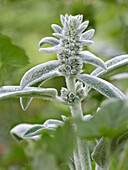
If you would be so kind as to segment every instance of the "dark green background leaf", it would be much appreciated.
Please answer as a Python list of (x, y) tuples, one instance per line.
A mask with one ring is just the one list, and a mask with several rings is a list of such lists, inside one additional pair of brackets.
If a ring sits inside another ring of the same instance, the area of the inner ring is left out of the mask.
[(1, 65), (11, 65), (19, 67), (24, 66), (25, 66), (29, 63), (28, 58), (28, 57), (25, 52), (24, 50), (17, 46), (12, 44), (11, 39), (8, 37), (2, 34), (0, 34), (0, 59)]
[(114, 99), (106, 102), (101, 106), (101, 110), (96, 113), (94, 117), (87, 121), (78, 121), (78, 128), (77, 132), (79, 136), (87, 138), (92, 138), (105, 136), (109, 137), (113, 137), (125, 131), (127, 127), (128, 123), (128, 101), (126, 100)]

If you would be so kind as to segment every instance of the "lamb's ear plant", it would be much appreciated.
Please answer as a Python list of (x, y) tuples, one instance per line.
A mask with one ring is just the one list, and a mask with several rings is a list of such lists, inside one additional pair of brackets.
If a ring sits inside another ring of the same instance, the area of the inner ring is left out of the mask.
[[(36, 66), (27, 71), (22, 78), (19, 86), (4, 86), (0, 88), (0, 99), (4, 99), (12, 97), (20, 97), (20, 103), (23, 110), (26, 110), (33, 98), (40, 98), (46, 100), (50, 100), (66, 107), (70, 107), (71, 111), (71, 115), (70, 118), (62, 116), (62, 121), (58, 120), (50, 119), (42, 124), (20, 124), (16, 126), (11, 130), (11, 134), (17, 141), (28, 140), (33, 140), (38, 143), (40, 141), (47, 141), (49, 152), (54, 153), (59, 160), (59, 164), (64, 163), (68, 165), (71, 170), (92, 170), (92, 162), (95, 163), (95, 169), (99, 170), (104, 169), (109, 169), (112, 160), (117, 150), (128, 140), (128, 132), (127, 128), (128, 122), (128, 103), (124, 94), (116, 87), (106, 80), (102, 79), (103, 76), (128, 63), (128, 55), (123, 55), (115, 57), (106, 62), (105, 62), (87, 50), (83, 50), (83, 47), (93, 44), (92, 38), (95, 32), (94, 28), (87, 31), (84, 30), (88, 27), (89, 21), (82, 22), (84, 16), (80, 15), (73, 16), (65, 14), (65, 16), (61, 15), (60, 16), (62, 27), (52, 23), (52, 28), (56, 32), (52, 34), (57, 38), (51, 37), (42, 38), (39, 44), (40, 48), (39, 51), (46, 53), (57, 53), (58, 60), (50, 61)], [(105, 102), (97, 112), (94, 117), (90, 115), (83, 115), (82, 107), (81, 104), (88, 94), (92, 87), (93, 88), (111, 100)], [(59, 76), (65, 76), (66, 88), (62, 87), (60, 96), (58, 96), (57, 90), (53, 88), (42, 88), (43, 83), (52, 78)], [(91, 64), (97, 67), (91, 74), (82, 74), (83, 63)], [(89, 152), (88, 141), (92, 140), (97, 142), (91, 157)], [(51, 47), (43, 48), (42, 46), (47, 43), (53, 46)], [(51, 169), (59, 169), (58, 165), (54, 165)], [(38, 165), (33, 168), (37, 169), (41, 169), (38, 162)], [(44, 136), (45, 132), (49, 135)], [(39, 160), (41, 161), (41, 156)]]

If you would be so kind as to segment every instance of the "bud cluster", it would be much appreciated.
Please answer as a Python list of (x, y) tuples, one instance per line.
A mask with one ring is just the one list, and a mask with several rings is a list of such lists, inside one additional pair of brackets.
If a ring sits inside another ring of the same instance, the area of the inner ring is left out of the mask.
[(64, 100), (69, 104), (71, 104), (78, 101), (79, 99), (79, 95), (78, 97), (75, 93), (71, 92), (67, 89), (63, 87), (62, 86), (61, 92), (61, 96), (63, 100)]
[(64, 100), (69, 104), (71, 104), (78, 101), (80, 99), (85, 97), (86, 96), (85, 89), (83, 86), (83, 83), (78, 81), (77, 81), (75, 85), (76, 93), (76, 94), (70, 91), (66, 88), (62, 87), (61, 92), (61, 96), (63, 100)]
[(75, 74), (81, 73), (82, 69), (82, 62), (80, 58), (76, 57), (70, 57), (70, 58), (65, 60), (65, 62), (59, 69), (59, 71), (63, 73), (64, 75), (68, 76), (73, 75), (77, 75)]
[[(82, 70), (82, 66), (83, 66), (81, 61), (78, 61), (81, 59), (79, 58), (74, 57), (77, 56), (82, 49), (81, 45), (78, 43), (80, 39), (80, 35), (79, 34), (78, 29), (82, 21), (83, 17), (82, 15), (72, 16), (65, 15), (65, 20), (63, 24), (63, 28), (62, 35), (63, 38), (60, 39), (60, 46), (62, 47), (60, 51), (57, 53), (58, 59), (62, 61), (64, 64), (60, 70), (63, 74), (67, 76), (68, 75), (74, 75), (79, 74)], [(78, 60), (74, 63), (72, 63), (72, 59), (74, 58), (74, 60)], [(72, 58), (71, 60), (69, 59)]]

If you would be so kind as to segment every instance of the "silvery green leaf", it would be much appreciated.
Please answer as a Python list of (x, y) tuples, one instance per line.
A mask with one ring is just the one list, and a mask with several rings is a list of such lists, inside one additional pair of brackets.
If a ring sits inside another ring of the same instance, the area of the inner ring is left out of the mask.
[[(31, 97), (42, 98), (47, 100), (48, 98), (48, 100), (52, 98), (55, 98), (57, 96), (57, 92), (56, 89), (52, 88), (46, 88), (48, 89), (41, 88), (31, 87), (27, 87), (22, 90), (20, 90), (14, 91), (16, 90), (9, 92), (0, 93), (0, 99), (14, 98), (23, 97)], [(1, 87), (0, 90), (1, 92)]]
[(20, 97), (20, 104), (23, 110), (25, 111), (28, 107), (32, 100), (32, 98), (30, 97)]
[(88, 27), (89, 21), (84, 21), (86, 22), (83, 22), (80, 26), (77, 31), (78, 34), (80, 34)]
[(86, 84), (90, 86), (101, 93), (102, 94), (106, 96), (106, 97), (113, 98), (121, 98), (121, 99), (125, 98), (125, 96), (120, 90), (110, 83), (100, 78), (93, 76), (85, 74), (82, 74), (77, 76), (79, 80), (83, 81)]
[(49, 119), (44, 123), (45, 127), (50, 128), (57, 128), (59, 126), (65, 125), (63, 124), (65, 123), (59, 120), (51, 119)]
[(40, 124), (41, 125), (33, 125), (28, 129), (27, 130), (24, 134), (23, 138), (24, 137), (28, 137), (35, 136), (41, 134), (42, 131), (47, 129), (45, 126)]
[(6, 93), (10, 92), (19, 91), (21, 90), (21, 87), (19, 86), (2, 86), (0, 89), (0, 95)]
[(61, 34), (59, 33), (53, 33), (54, 36), (60, 39), (63, 38), (65, 37)]
[[(21, 81), (20, 85), (22, 89), (29, 86), (33, 86), (37, 83), (38, 85), (36, 86), (41, 86), (44, 82), (53, 77), (60, 76), (61, 74), (58, 70), (58, 68), (61, 64), (61, 62), (57, 60), (52, 60), (54, 61), (50, 61), (36, 66), (32, 68), (26, 72), (21, 80)], [(30, 98), (21, 98), (20, 101), (21, 105), (23, 110), (26, 110), (30, 103), (32, 99)]]
[(88, 51), (83, 51), (79, 53), (79, 57), (81, 58), (83, 62), (91, 64), (98, 67), (101, 67), (106, 70), (106, 67), (104, 61), (99, 58), (90, 52)]
[(116, 69), (124, 65), (128, 64), (128, 55), (120, 55), (122, 56), (118, 56), (111, 59), (106, 62), (105, 61), (106, 68), (107, 66), (107, 71), (101, 68), (98, 68), (94, 70), (91, 74), (92, 75), (96, 76), (101, 77), (109, 73), (110, 72), (111, 72)]
[(64, 26), (65, 21), (65, 17), (62, 15), (60, 15), (61, 24)]
[(101, 138), (97, 145), (95, 146), (94, 150), (91, 155), (92, 158), (95, 163), (96, 161), (96, 165), (97, 164), (101, 167), (103, 168), (106, 164), (107, 160), (106, 159), (107, 154), (106, 156), (106, 146), (107, 144), (105, 140), (103, 139), (105, 138)]
[(25, 87), (31, 86), (37, 83), (41, 84), (49, 79), (53, 77), (60, 76), (60, 71), (59, 73), (58, 68), (61, 64), (61, 62), (57, 60), (52, 60), (54, 61), (45, 62), (47, 63), (40, 64), (32, 68), (26, 72), (21, 80), (20, 85), (22, 89)]
[(43, 131), (47, 132), (46, 131), (50, 132), (54, 130), (59, 126), (61, 126), (65, 124), (61, 121), (53, 119), (48, 119), (48, 120), (43, 123), (45, 124), (40, 125), (42, 124), (34, 125), (27, 130), (24, 135), (24, 137), (27, 137), (34, 136), (42, 134)]
[[(28, 129), (29, 129), (34, 126), (31, 124), (23, 124), (25, 123), (17, 125), (13, 128), (12, 129), (10, 132), (10, 133), (14, 139), (18, 141), (19, 142), (23, 140), (24, 139), (29, 139), (26, 137), (24, 137), (24, 135)], [(40, 137), (41, 136), (37, 135), (33, 137), (30, 137), (30, 139), (38, 140)]]
[(120, 73), (115, 75), (110, 77), (111, 80), (117, 80), (124, 79), (128, 79), (128, 73)]
[(59, 26), (55, 24), (52, 24), (51, 26), (53, 30), (57, 33), (61, 33), (62, 32), (62, 28)]
[(81, 34), (81, 39), (86, 40), (88, 40), (92, 38), (95, 32), (95, 30), (93, 29), (91, 29), (85, 32), (86, 33)]
[(90, 40), (79, 40), (76, 44), (76, 45), (83, 46), (87, 46), (93, 44), (94, 44), (94, 42)]
[[(107, 143), (105, 139), (105, 138), (102, 137), (99, 141), (95, 147), (93, 152), (92, 155), (91, 154), (93, 160), (101, 167), (105, 167), (107, 163), (107, 153), (108, 151), (106, 145), (107, 147)], [(110, 146), (109, 151), (110, 155), (109, 155), (111, 160), (112, 160), (114, 156), (121, 147), (122, 146), (128, 141), (128, 131), (127, 131), (123, 133), (117, 136), (116, 136), (110, 140), (109, 145)]]
[(39, 50), (40, 52), (51, 53), (56, 53), (59, 49), (59, 45), (56, 46), (44, 48), (40, 48)]
[(45, 43), (48, 43), (54, 46), (58, 45), (59, 44), (59, 40), (55, 39), (57, 38), (51, 37), (44, 37), (46, 38), (42, 38), (39, 43), (39, 47), (43, 46)]

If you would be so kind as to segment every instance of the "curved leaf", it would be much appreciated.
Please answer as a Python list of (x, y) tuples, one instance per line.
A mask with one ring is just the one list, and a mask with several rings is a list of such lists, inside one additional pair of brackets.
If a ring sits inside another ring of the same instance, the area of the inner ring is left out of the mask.
[(58, 45), (59, 44), (59, 40), (55, 39), (57, 38), (51, 37), (44, 37), (46, 38), (42, 38), (39, 43), (39, 47), (43, 46), (45, 43), (48, 43), (54, 46)]
[[(19, 142), (23, 140), (23, 139), (27, 139), (27, 137), (24, 137), (24, 135), (28, 129), (32, 128), (34, 126), (31, 124), (23, 124), (25, 123), (17, 125), (13, 128), (12, 129), (10, 132), (10, 133), (15, 140)], [(28, 138), (32, 139), (37, 140), (41, 137), (38, 135), (34, 136)]]
[(51, 35), (53, 35), (58, 38), (60, 38), (58, 39), (64, 38), (63, 34), (58, 33), (54, 33)]
[(93, 152), (92, 155), (91, 154), (93, 160), (100, 166), (104, 168), (106, 166), (107, 162), (107, 155), (108, 149), (109, 149), (110, 156), (109, 154), (110, 157), (111, 155), (111, 161), (113, 157), (116, 153), (121, 147), (122, 146), (128, 141), (128, 131), (127, 131), (123, 133), (117, 136), (116, 136), (110, 140), (109, 144), (110, 148), (109, 147), (107, 150), (107, 143), (105, 139), (106, 138), (101, 138), (95, 147)]
[(62, 28), (56, 24), (52, 24), (51, 26), (53, 30), (57, 33), (61, 33), (62, 32)]
[(59, 126), (65, 125), (64, 124), (62, 121), (53, 119), (48, 119), (44, 124), (46, 127), (51, 128), (57, 128)]
[(91, 29), (85, 32), (86, 33), (81, 34), (81, 39), (86, 40), (88, 40), (92, 38), (95, 32), (95, 30), (93, 29)]
[(65, 21), (65, 17), (62, 15), (60, 15), (60, 20), (62, 25), (64, 26)]
[(87, 46), (93, 44), (94, 44), (94, 42), (90, 40), (79, 40), (76, 44), (76, 45), (83, 46)]
[(50, 61), (36, 66), (32, 68), (26, 72), (21, 80), (20, 85), (22, 89), (29, 86), (33, 86), (34, 84), (39, 83), (41, 84), (49, 79), (53, 77), (60, 76), (61, 74), (58, 70), (58, 68), (61, 64), (61, 62), (57, 60), (52, 60), (54, 61)]
[(42, 130), (46, 130), (47, 128), (43, 125), (34, 125), (31, 127), (25, 132), (23, 137), (29, 137), (41, 134)]
[(107, 147), (106, 149), (107, 144), (104, 138), (101, 138), (98, 143), (95, 147), (93, 152), (92, 152), (91, 156), (94, 162), (96, 162), (96, 164), (103, 168), (105, 167), (107, 160), (106, 156), (107, 158), (107, 152), (106, 154), (107, 149)]
[(82, 59), (83, 62), (91, 64), (98, 67), (101, 67), (106, 70), (106, 67), (104, 61), (99, 58), (93, 54), (88, 51), (84, 51), (80, 52), (78, 56)]
[(19, 86), (2, 86), (0, 89), (0, 95), (4, 93), (13, 92), (22, 90), (21, 89), (21, 87)]
[(51, 53), (55, 53), (59, 50), (59, 46), (52, 46), (54, 47), (41, 48), (39, 50), (40, 52)]
[(115, 80), (128, 79), (128, 73), (121, 73), (117, 74), (113, 76), (110, 77), (111, 80)]
[(120, 90), (110, 83), (100, 78), (93, 76), (85, 74), (81, 74), (83, 75), (79, 75), (77, 76), (79, 80), (83, 81), (86, 84), (90, 86), (101, 93), (102, 94), (110, 98), (121, 98), (121, 99), (125, 98), (125, 96)]
[(111, 72), (116, 69), (124, 65), (128, 64), (128, 55), (126, 54), (127, 55), (123, 55), (115, 57), (111, 59), (106, 62), (105, 63), (105, 64), (107, 68), (107, 70), (101, 69), (103, 68), (98, 68), (94, 70), (91, 74), (91, 75), (101, 77), (109, 73), (110, 72)]
[[(5, 90), (7, 91), (6, 92), (0, 93), (0, 99), (14, 98), (21, 97), (34, 97), (47, 99), (54, 98), (56, 97), (57, 93), (56, 89), (52, 88), (43, 89), (43, 88), (28, 87), (22, 90), (16, 90), (14, 88), (14, 91)], [(0, 88), (0, 90), (1, 92), (3, 88)], [(6, 86), (6, 88), (7, 90), (8, 86)], [(10, 85), (9, 88), (10, 90)]]
[[(33, 85), (40, 86), (41, 86), (44, 82), (53, 77), (59, 76), (62, 74), (58, 71), (58, 67), (62, 64), (57, 60), (53, 60), (55, 61), (50, 61), (36, 66), (32, 68), (26, 72), (21, 80), (20, 84), (21, 88), (22, 89), (29, 86), (35, 86)], [(23, 97), (25, 98), (20, 98), (20, 101), (22, 109), (25, 110), (27, 109), (29, 105), (32, 100), (32, 98), (27, 98)]]
[(37, 135), (42, 134), (43, 130), (44, 131), (50, 132), (53, 131), (59, 126), (65, 125), (64, 124), (64, 122), (54, 119), (48, 119), (47, 121), (42, 124), (44, 125), (33, 125), (33, 127), (32, 127), (25, 132), (24, 136), (30, 137), (28, 136), (33, 136)]
[(88, 27), (89, 21), (84, 21), (80, 26), (78, 29), (77, 33), (80, 34)]

